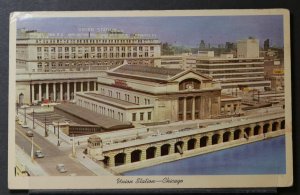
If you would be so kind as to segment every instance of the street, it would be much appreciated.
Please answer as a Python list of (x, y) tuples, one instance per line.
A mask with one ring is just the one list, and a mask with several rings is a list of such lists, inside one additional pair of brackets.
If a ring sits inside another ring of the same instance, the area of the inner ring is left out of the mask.
[[(85, 176), (96, 175), (82, 165), (71, 158), (71, 150), (67, 152), (60, 151), (56, 146), (52, 144), (45, 138), (38, 134), (34, 132), (34, 136), (33, 140), (34, 144), (34, 151), (41, 150), (45, 154), (45, 158), (35, 158), (35, 160), (49, 175), (58, 176), (64, 176), (72, 174), (76, 174), (78, 176)], [(16, 140), (16, 144), (26, 152), (30, 157), (31, 149), (31, 138), (26, 136), (26, 131), (31, 130), (28, 128), (24, 128), (20, 126), (20, 125), (16, 123), (16, 132), (15, 136)], [(65, 164), (65, 168), (67, 169), (67, 173), (59, 173), (56, 169), (56, 165), (60, 163)]]

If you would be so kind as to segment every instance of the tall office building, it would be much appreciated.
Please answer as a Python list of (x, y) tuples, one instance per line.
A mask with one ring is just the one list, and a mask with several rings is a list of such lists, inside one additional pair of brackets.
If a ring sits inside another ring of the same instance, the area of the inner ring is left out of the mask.
[(102, 33), (73, 34), (70, 36), (62, 36), (59, 34), (54, 34), (32, 30), (18, 29), (17, 33), (16, 58), (17, 76), (16, 74), (17, 86), (17, 103), (30, 103), (47, 99), (51, 101), (73, 100), (75, 91), (85, 91), (96, 90), (95, 83), (100, 72), (122, 64), (126, 60), (129, 64), (134, 64), (150, 66), (160, 66), (161, 42), (154, 37), (141, 34), (127, 34), (121, 31), (112, 29)]
[(264, 51), (267, 51), (270, 47), (270, 40), (268, 39), (267, 38), (264, 42)]
[(264, 73), (264, 58), (258, 58), (260, 57), (253, 58), (247, 57), (234, 58), (233, 54), (223, 54), (218, 57), (211, 56), (207, 57), (197, 56), (193, 56), (195, 60), (195, 64), (196, 70), (202, 73), (209, 75), (216, 81), (221, 82), (222, 90), (225, 91), (229, 91), (237, 89), (248, 88), (253, 88), (261, 90), (264, 90), (265, 87), (270, 87), (270, 81), (265, 80)]
[(259, 40), (252, 37), (247, 38), (249, 39), (241, 40), (237, 41), (237, 57), (240, 58), (259, 58)]

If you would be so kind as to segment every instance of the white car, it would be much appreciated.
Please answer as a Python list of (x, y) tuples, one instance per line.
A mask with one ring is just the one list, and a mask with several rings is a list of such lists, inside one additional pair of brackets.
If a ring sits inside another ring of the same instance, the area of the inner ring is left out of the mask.
[(58, 164), (57, 163), (56, 168), (60, 173), (64, 173), (68, 171), (65, 169), (65, 165), (63, 164)]
[(28, 128), (30, 127), (26, 124), (25, 124), (20, 125), (24, 128)]
[(45, 155), (39, 150), (38, 150), (35, 152), (35, 156), (38, 158), (44, 158)]

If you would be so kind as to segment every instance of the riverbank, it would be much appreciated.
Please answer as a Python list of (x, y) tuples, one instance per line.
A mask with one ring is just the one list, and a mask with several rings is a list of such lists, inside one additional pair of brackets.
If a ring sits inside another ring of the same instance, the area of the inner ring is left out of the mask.
[(157, 165), (164, 163), (171, 162), (191, 157), (203, 154), (209, 153), (234, 147), (259, 141), (276, 137), (283, 135), (284, 135), (285, 131), (283, 130), (279, 130), (277, 131), (276, 131), (249, 137), (248, 139), (244, 138), (224, 143), (213, 145), (207, 146), (203, 148), (199, 148), (192, 150), (185, 151), (184, 153), (180, 154), (181, 153), (176, 153), (165, 156), (161, 156), (156, 158), (123, 165), (111, 168), (114, 172), (123, 174), (122, 173)]

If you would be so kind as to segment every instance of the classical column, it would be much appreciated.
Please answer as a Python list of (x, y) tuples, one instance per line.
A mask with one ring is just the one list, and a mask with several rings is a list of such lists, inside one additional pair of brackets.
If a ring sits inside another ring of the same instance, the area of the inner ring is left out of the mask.
[(38, 100), (41, 101), (42, 99), (42, 86), (43, 85), (39, 84), (39, 96)]
[(74, 82), (74, 94), (75, 96), (76, 88), (76, 82)]
[(183, 121), (186, 121), (186, 97), (184, 97), (183, 100)]
[(46, 83), (46, 98), (44, 99), (49, 99), (49, 85), (50, 84)]
[(63, 83), (60, 83), (60, 101), (64, 100), (63, 99)]
[(67, 82), (67, 100), (70, 100), (70, 84), (71, 83)]
[(90, 91), (90, 81), (88, 81), (87, 84), (87, 91)]
[(32, 102), (35, 101), (35, 95), (34, 84), (32, 84), (31, 87), (32, 90), (31, 91), (32, 95), (31, 93), (32, 97)]
[(83, 92), (83, 82), (81, 82), (81, 85), (80, 92)]
[(192, 97), (192, 120), (195, 120), (195, 97)]
[(54, 95), (53, 100), (54, 101), (56, 101), (56, 83), (53, 83), (53, 97)]
[(97, 82), (94, 82), (94, 91), (97, 91), (96, 84), (97, 86)]

